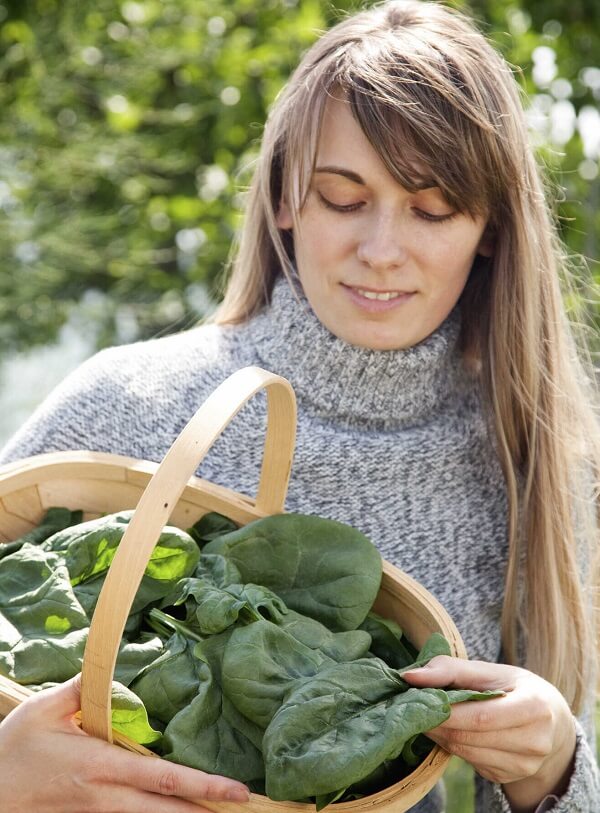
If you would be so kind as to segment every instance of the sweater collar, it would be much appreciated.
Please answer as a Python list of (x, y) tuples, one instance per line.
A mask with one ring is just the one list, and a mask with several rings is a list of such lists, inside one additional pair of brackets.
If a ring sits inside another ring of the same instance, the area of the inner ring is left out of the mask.
[(287, 378), (294, 388), (302, 408), (327, 419), (382, 428), (420, 424), (465, 395), (472, 388), (458, 349), (460, 312), (456, 307), (438, 329), (417, 345), (403, 350), (380, 351), (354, 346), (335, 336), (317, 318), (304, 295), (299, 280), (295, 279), (290, 283), (284, 276), (275, 282), (270, 306), (250, 322), (251, 341), (257, 352), (260, 365)]

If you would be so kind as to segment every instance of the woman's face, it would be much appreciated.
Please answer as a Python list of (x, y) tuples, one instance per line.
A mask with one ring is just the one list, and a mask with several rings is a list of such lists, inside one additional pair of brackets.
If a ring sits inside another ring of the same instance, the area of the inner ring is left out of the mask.
[[(390, 175), (354, 118), (347, 103), (333, 98), (327, 104), (310, 191), (293, 233), (297, 269), (306, 296), (317, 317), (330, 332), (353, 345), (380, 350), (402, 349), (415, 345), (436, 330), (452, 310), (462, 291), (477, 253), (490, 254), (490, 249), (483, 237), (486, 221), (453, 211), (436, 187), (410, 193)], [(278, 228), (293, 229), (289, 207), (282, 201), (278, 215)]]

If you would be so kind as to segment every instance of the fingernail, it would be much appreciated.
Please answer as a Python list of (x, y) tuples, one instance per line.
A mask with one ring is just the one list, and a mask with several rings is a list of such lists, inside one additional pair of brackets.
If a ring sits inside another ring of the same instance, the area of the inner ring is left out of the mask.
[(231, 789), (227, 793), (227, 798), (232, 801), (246, 802), (249, 801), (250, 795), (249, 790), (244, 787), (236, 787)]

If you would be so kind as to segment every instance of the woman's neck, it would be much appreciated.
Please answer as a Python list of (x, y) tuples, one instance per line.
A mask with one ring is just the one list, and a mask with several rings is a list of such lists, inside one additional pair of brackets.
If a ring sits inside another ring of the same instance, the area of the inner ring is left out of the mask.
[(436, 331), (419, 344), (404, 350), (373, 350), (348, 344), (328, 331), (316, 317), (303, 293), (299, 280), (289, 281), (281, 276), (275, 283), (270, 306), (250, 323), (251, 338), (263, 366), (286, 377), (291, 381), (304, 408), (324, 418), (386, 429), (423, 423), (456, 400), (473, 391), (473, 381), (466, 371), (458, 349), (460, 315), (457, 307)]

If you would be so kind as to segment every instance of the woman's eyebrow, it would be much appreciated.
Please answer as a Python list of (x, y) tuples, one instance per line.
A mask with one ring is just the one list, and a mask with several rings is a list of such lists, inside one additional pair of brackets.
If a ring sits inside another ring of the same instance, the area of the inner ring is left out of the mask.
[[(345, 168), (332, 165), (320, 166), (315, 168), (315, 173), (322, 173), (337, 174), (342, 176), (357, 184), (366, 186), (366, 181), (357, 173), (351, 170)], [(440, 191), (440, 187), (432, 177), (424, 176), (421, 180), (415, 184), (417, 191)]]
[(338, 174), (346, 178), (355, 183), (362, 185), (366, 185), (365, 180), (357, 173), (345, 168), (335, 166), (328, 165), (315, 168), (315, 172), (320, 173)]

